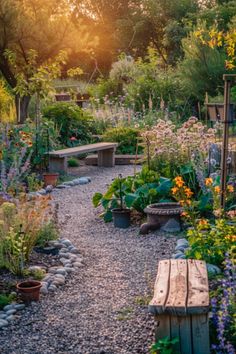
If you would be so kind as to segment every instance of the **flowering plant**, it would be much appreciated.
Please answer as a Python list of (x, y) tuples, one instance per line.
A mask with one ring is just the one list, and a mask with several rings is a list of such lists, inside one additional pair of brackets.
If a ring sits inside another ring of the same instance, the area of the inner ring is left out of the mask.
[[(179, 165), (184, 164), (188, 161), (191, 161), (191, 157), (194, 152), (197, 151), (206, 156), (210, 145), (215, 141), (215, 129), (208, 129), (194, 117), (192, 117), (179, 128), (170, 121), (159, 120), (158, 124), (150, 130), (141, 134), (145, 143), (148, 139), (149, 143), (149, 153), (152, 159), (164, 158), (168, 161), (174, 161), (178, 158)], [(145, 149), (147, 150), (146, 144), (143, 144)]]
[(187, 235), (189, 241), (190, 247), (186, 254), (188, 258), (199, 259), (205, 260), (206, 262), (217, 265), (222, 266), (224, 259), (225, 253), (229, 252), (234, 258), (236, 253), (236, 224), (229, 224), (226, 219), (216, 219), (214, 224), (212, 224), (206, 219), (201, 219), (196, 222), (196, 227), (188, 230)]
[(181, 176), (177, 176), (174, 180), (174, 187), (171, 189), (173, 197), (177, 200), (184, 210), (181, 216), (185, 218), (187, 222), (191, 224), (192, 226), (196, 226), (196, 222), (199, 215), (198, 211), (197, 210), (197, 205), (198, 203), (192, 199), (194, 193), (192, 191), (185, 183), (182, 177)]
[(22, 274), (25, 263), (29, 260), (30, 254), (35, 244), (36, 244), (40, 229), (47, 223), (49, 222), (52, 217), (52, 212), (50, 202), (50, 197), (42, 197), (33, 199), (29, 202), (23, 194), (20, 199), (14, 203), (12, 202), (6, 202), (1, 205), (0, 210), (0, 267), (5, 267), (15, 274)]
[(224, 274), (222, 279), (218, 282), (217, 287), (217, 291), (211, 299), (211, 321), (213, 325), (213, 330), (215, 331), (216, 337), (212, 345), (212, 349), (213, 353), (220, 354), (234, 354), (236, 350), (234, 350), (236, 343), (235, 319), (236, 305), (235, 299), (236, 293), (236, 270), (235, 263), (230, 257), (228, 253), (226, 253), (226, 258), (224, 262)]

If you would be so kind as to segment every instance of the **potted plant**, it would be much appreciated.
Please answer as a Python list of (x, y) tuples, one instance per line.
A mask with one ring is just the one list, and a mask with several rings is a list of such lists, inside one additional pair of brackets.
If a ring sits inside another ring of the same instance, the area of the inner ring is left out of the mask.
[(40, 281), (32, 280), (28, 280), (18, 283), (16, 286), (21, 298), (23, 301), (28, 303), (32, 301), (39, 301), (40, 291), (40, 289), (42, 285)]
[(118, 175), (119, 183), (119, 196), (120, 206), (121, 207), (112, 209), (112, 213), (114, 224), (115, 227), (122, 228), (128, 228), (130, 225), (130, 213), (131, 213), (130, 209), (125, 207), (124, 204), (124, 195), (122, 189), (122, 175), (120, 174)]

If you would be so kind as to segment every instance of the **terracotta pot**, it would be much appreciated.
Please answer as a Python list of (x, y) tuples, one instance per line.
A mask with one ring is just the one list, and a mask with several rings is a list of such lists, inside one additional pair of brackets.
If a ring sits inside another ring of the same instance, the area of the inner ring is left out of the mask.
[(21, 299), (25, 302), (38, 301), (39, 301), (40, 291), (41, 286), (42, 286), (41, 282), (33, 280), (29, 280), (25, 281), (18, 283), (16, 287), (20, 294)]
[(48, 172), (50, 173), (44, 173), (43, 176), (45, 186), (52, 185), (52, 186), (56, 186), (59, 174), (57, 173), (52, 173)]

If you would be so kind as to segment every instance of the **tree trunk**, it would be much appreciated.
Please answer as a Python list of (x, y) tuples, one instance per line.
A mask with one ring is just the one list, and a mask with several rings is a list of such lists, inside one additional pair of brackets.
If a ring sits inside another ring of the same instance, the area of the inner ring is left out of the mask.
[(28, 108), (31, 97), (29, 96), (18, 97), (20, 96), (18, 95), (16, 95), (15, 98), (15, 103), (17, 115), (17, 120), (18, 124), (23, 124), (28, 116)]

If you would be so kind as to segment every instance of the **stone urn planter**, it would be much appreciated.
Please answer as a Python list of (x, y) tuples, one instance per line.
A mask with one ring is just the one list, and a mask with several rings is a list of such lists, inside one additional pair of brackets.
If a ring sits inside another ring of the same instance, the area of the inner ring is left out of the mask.
[(152, 204), (146, 207), (144, 211), (147, 215), (147, 222), (141, 225), (140, 230), (140, 234), (146, 234), (150, 231), (153, 231), (159, 229), (166, 232), (179, 232), (181, 229), (181, 220), (180, 216), (184, 209), (177, 203), (173, 202), (167, 202), (163, 203)]
[(24, 302), (29, 303), (32, 301), (39, 301), (40, 289), (42, 285), (41, 282), (34, 280), (28, 280), (18, 283), (17, 286), (16, 286), (21, 298)]

